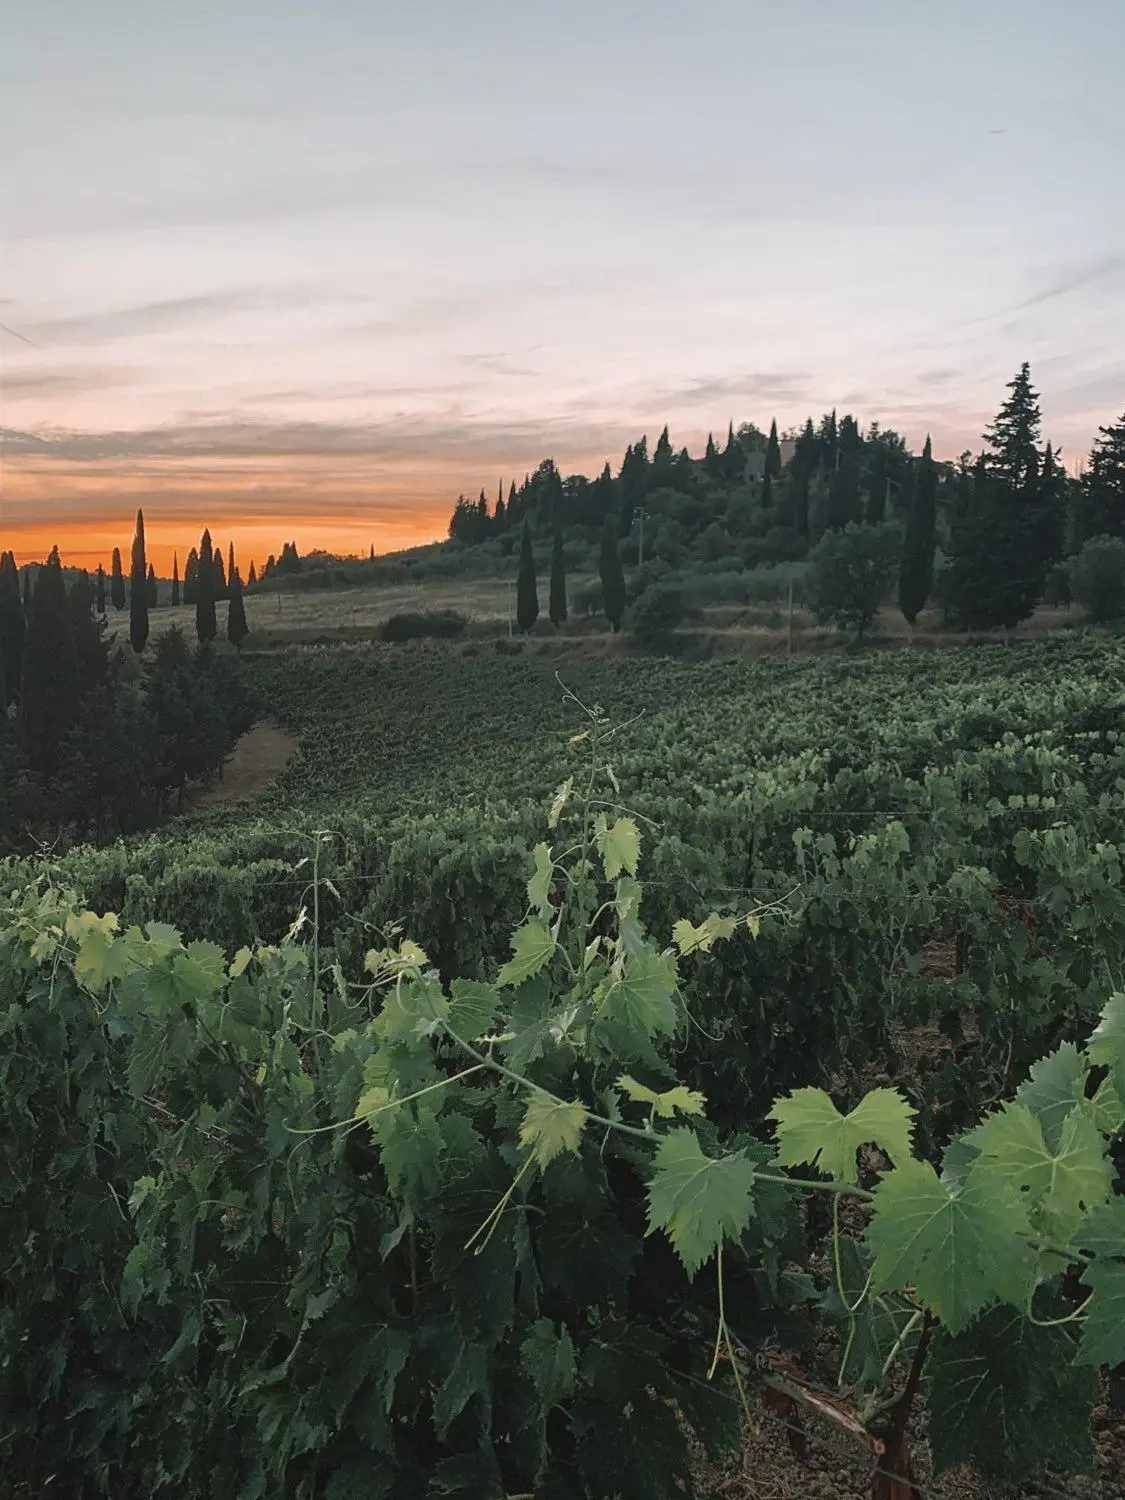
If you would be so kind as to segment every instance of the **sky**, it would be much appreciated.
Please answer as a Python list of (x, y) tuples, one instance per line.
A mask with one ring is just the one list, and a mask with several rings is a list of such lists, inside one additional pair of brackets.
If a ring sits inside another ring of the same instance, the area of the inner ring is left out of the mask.
[(301, 550), (382, 551), (442, 536), (458, 492), (490, 494), (552, 455), (565, 471), (596, 472), (643, 432), (697, 449), (731, 421), (788, 427), (831, 408), (899, 429), (916, 449), (930, 431), (939, 457), (975, 447), (1021, 361), (1030, 360), (1049, 436), (1072, 466), (1125, 407), (1125, 198), (1119, 186), (1125, 136), (1123, 0), (644, 0), (196, 0), (178, 7), (120, 0), (5, 0), (0, 9), (0, 542), (26, 561), (58, 543), (64, 561), (89, 565), (128, 545), (138, 504), (160, 573), (206, 526), (259, 561), (291, 537)]

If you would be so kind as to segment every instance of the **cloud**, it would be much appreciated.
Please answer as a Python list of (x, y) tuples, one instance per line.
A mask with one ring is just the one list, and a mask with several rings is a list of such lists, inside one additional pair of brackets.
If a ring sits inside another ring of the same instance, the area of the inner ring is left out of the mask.
[(42, 398), (89, 394), (93, 392), (125, 388), (139, 384), (144, 378), (144, 372), (117, 367), (75, 366), (71, 368), (53, 371), (5, 371), (0, 386), (0, 394), (6, 404), (14, 405), (26, 401), (36, 401)]
[(1007, 316), (1027, 310), (1087, 288), (1118, 279), (1125, 271), (1125, 252), (1120, 251), (1076, 262), (1066, 262), (1038, 292), (1006, 311)]

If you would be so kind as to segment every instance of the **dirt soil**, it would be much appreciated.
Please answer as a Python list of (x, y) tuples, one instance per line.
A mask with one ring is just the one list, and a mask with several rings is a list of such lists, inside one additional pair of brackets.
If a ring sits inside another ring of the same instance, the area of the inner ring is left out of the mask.
[(299, 740), (296, 735), (273, 724), (259, 723), (241, 737), (224, 769), (222, 780), (189, 797), (189, 809), (193, 811), (245, 800), (271, 784), (298, 746)]

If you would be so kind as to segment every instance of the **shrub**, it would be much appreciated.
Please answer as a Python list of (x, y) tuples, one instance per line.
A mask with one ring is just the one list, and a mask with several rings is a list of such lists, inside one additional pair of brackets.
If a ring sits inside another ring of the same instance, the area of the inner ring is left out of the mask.
[(826, 532), (810, 555), (809, 594), (811, 607), (818, 624), (833, 623), (842, 630), (854, 625), (860, 638), (870, 625), (891, 590), (898, 562), (901, 538), (898, 527), (890, 523), (875, 527), (848, 525), (844, 530)]
[(695, 613), (688, 594), (680, 580), (666, 579), (651, 584), (631, 606), (629, 614), (629, 632), (643, 640), (655, 641), (666, 638)]
[(1118, 537), (1100, 536), (1087, 541), (1079, 554), (1069, 560), (1067, 567), (1072, 597), (1084, 607), (1093, 622), (1102, 622), (1118, 618), (1125, 614), (1125, 541)]
[(603, 613), (603, 593), (600, 581), (576, 590), (572, 602), (575, 615), (590, 617)]
[(399, 643), (422, 638), (454, 638), (463, 634), (467, 624), (465, 617), (452, 610), (434, 612), (406, 612), (392, 616), (381, 626), (380, 637), (384, 642)]

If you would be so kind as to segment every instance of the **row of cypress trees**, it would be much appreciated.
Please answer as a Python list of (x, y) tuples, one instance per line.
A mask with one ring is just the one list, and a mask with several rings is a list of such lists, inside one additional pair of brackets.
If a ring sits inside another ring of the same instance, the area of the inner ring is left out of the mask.
[[(625, 579), (617, 547), (618, 526), (615, 516), (609, 515), (603, 527), (599, 566), (603, 610), (614, 632), (619, 631), (624, 616), (626, 601)], [(517, 585), (516, 620), (521, 631), (527, 633), (534, 627), (539, 615), (538, 584), (534, 552), (529, 524), (526, 517), (522, 525)], [(548, 615), (553, 625), (558, 627), (568, 619), (568, 601), (564, 544), (561, 526), (556, 525), (553, 534), (550, 569)]]

